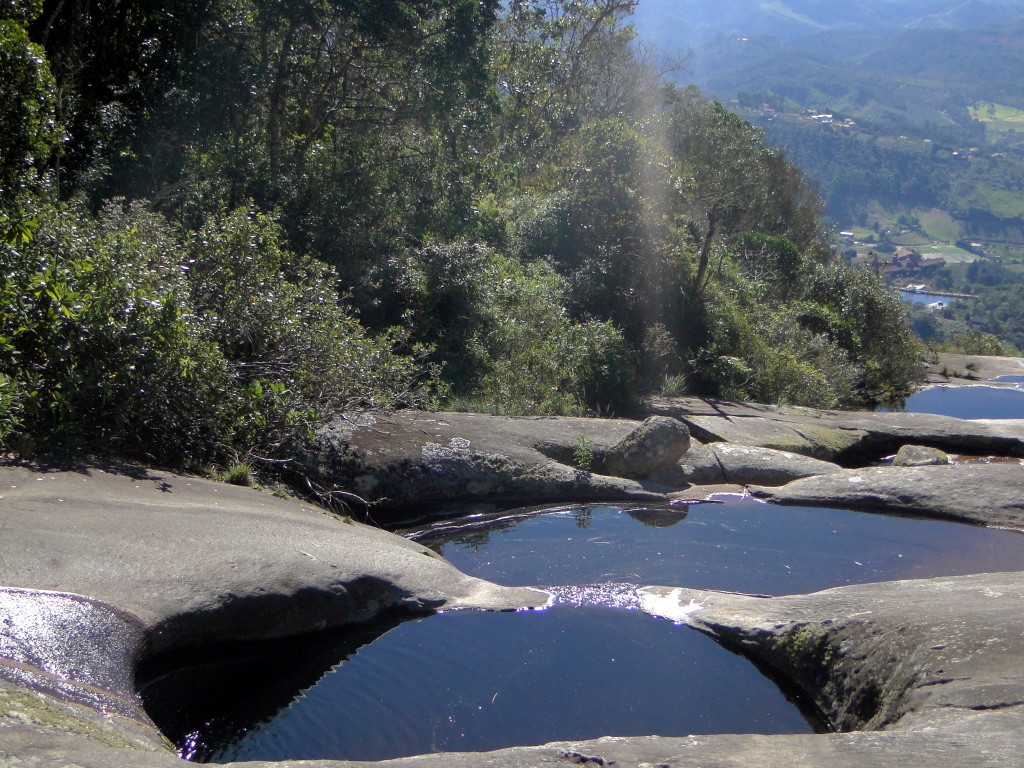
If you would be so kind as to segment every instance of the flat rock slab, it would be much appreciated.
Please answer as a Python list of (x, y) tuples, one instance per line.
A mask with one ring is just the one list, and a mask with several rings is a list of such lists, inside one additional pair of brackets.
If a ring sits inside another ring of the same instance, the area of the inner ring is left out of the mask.
[[(663, 496), (647, 489), (637, 481), (595, 474), (568, 464), (576, 447), (602, 454), (639, 426), (640, 422), (624, 420), (557, 418), (520, 418), (464, 413), (430, 413), (407, 411), (385, 415), (363, 415), (337, 421), (319, 432), (316, 441), (302, 457), (303, 470), (324, 486), (344, 488), (373, 504), (374, 514), (392, 512), (428, 516), (446, 504), (475, 502), (527, 504), (576, 500), (663, 500)], [(561, 461), (549, 457), (557, 453)]]
[(783, 485), (797, 479), (837, 472), (842, 470), (835, 464), (794, 453), (755, 446), (751, 446), (728, 443), (713, 443), (709, 447), (714, 454), (723, 471), (725, 482), (742, 485)]
[[(148, 718), (134, 689), (136, 665), (147, 656), (213, 643), (276, 638), (369, 621), (388, 611), (420, 614), (444, 608), (516, 609), (547, 604), (548, 593), (536, 589), (503, 587), (465, 575), (433, 553), (398, 536), (331, 515), (309, 505), (211, 481), (134, 467), (86, 466), (59, 469), (11, 465), (0, 467), (0, 748), (0, 765), (12, 764), (9, 745), (21, 742), (30, 753), (43, 734), (47, 743), (55, 731), (97, 745), (166, 751), (165, 743)], [(46, 748), (40, 764), (65, 765)]]
[(309, 505), (221, 483), (144, 469), (84, 467), (77, 471), (48, 471), (25, 467), (0, 467), (0, 530), (3, 536), (0, 585), (79, 594), (136, 616), (146, 628), (154, 650), (216, 640), (277, 637), (369, 619), (389, 607), (428, 611), (447, 606), (517, 607), (537, 602), (537, 593), (506, 589), (462, 574), (428, 550), (384, 531), (346, 521)]
[(969, 464), (916, 467), (879, 467), (851, 470), (797, 480), (779, 488), (751, 488), (754, 495), (775, 503), (846, 508), (882, 513), (911, 514), (1024, 531), (1024, 466), (1018, 463)]
[(935, 415), (897, 412), (825, 411), (797, 407), (731, 403), (701, 398), (658, 398), (651, 402), (648, 409), (651, 413), (678, 418), (689, 426), (692, 436), (704, 443), (725, 442), (787, 451), (827, 461), (850, 465), (860, 465), (894, 453), (903, 445), (912, 444), (934, 447), (952, 453), (1005, 456), (1024, 456), (1024, 420), (965, 420)]
[[(965, 382), (990, 381), (997, 378), (1014, 375), (1024, 375), (1024, 360), (1018, 357), (966, 355), (946, 353), (939, 353), (938, 362), (930, 365), (928, 369), (928, 379), (933, 382)], [(941, 373), (944, 369), (951, 375), (947, 376)], [(960, 376), (951, 376), (957, 372)]]
[[(616, 766), (624, 768), (778, 765), (792, 768), (849, 767), (932, 768), (937, 765), (1019, 767), (1024, 725), (1024, 578), (1020, 573), (985, 575), (850, 586), (807, 595), (761, 598), (673, 587), (651, 587), (639, 589), (642, 610), (712, 635), (721, 643), (757, 660), (793, 682), (842, 728), (880, 728), (824, 735), (710, 735), (675, 737), (604, 738), (507, 749), (491, 753), (434, 754), (391, 760), (385, 763), (333, 761), (244, 763), (255, 768), (303, 765), (320, 768), (370, 768), (379, 764), (395, 768), (524, 768), (536, 766)], [(128, 765), (150, 768), (182, 764), (169, 753), (135, 751), (25, 718), (5, 720), (0, 714), (0, 764), (53, 768)], [(6, 691), (0, 684), (0, 703)]]

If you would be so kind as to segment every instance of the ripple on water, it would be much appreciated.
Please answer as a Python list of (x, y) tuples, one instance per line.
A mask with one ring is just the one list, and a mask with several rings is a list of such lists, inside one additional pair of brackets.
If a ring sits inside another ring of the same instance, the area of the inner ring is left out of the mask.
[[(506, 613), (451, 612), (386, 628), (299, 679), (310, 678), (277, 709), (215, 733), (206, 728), (207, 715), (190, 704), (179, 708), (187, 719), (178, 726), (179, 744), (213, 761), (324, 759), (376, 760), (435, 751), (483, 751), (523, 744), (614, 735), (810, 732), (815, 727), (780, 689), (746, 660), (735, 656), (698, 632), (678, 626), (700, 609), (700, 592), (684, 592), (680, 587), (777, 594), (807, 592), (847, 583), (998, 570), (1024, 570), (1024, 548), (1017, 534), (949, 523), (823, 509), (771, 506), (748, 499), (659, 510), (598, 504), (543, 512), (532, 510), (439, 525), (417, 534), (417, 540), (435, 547), (466, 572), (506, 584), (555, 584), (549, 609)], [(237, 700), (258, 696), (237, 691), (276, 667), (294, 671), (299, 661), (324, 650), (315, 646), (310, 650), (270, 651), (230, 679), (211, 677), (209, 689)], [(644, 584), (663, 585), (669, 589), (645, 590)], [(203, 703), (208, 697), (199, 691), (192, 700)]]
[(213, 761), (325, 759), (378, 760), (437, 751), (481, 751), (561, 740), (580, 740), (609, 735), (687, 735), (693, 733), (810, 733), (817, 726), (775, 685), (746, 660), (723, 649), (708, 637), (642, 613), (636, 587), (624, 584), (605, 584), (559, 590), (552, 606), (545, 610), (497, 613), (457, 611), (406, 622), (351, 654), (274, 716), (249, 726), (226, 743), (203, 743), (202, 754)]
[[(699, 504), (672, 510), (672, 521), (657, 512), (613, 505), (596, 505), (554, 509), (550, 514), (504, 515), (489, 525), (478, 517), (467, 530), (450, 523), (438, 529), (417, 532), (415, 540), (434, 548), (465, 573), (509, 585), (647, 584), (775, 595), (810, 592), (846, 584), (1024, 569), (1024, 541), (1020, 534), (943, 521), (916, 519), (824, 508), (770, 505), (748, 498), (734, 498), (718, 504)], [(606, 599), (627, 599), (628, 588), (619, 586)]]

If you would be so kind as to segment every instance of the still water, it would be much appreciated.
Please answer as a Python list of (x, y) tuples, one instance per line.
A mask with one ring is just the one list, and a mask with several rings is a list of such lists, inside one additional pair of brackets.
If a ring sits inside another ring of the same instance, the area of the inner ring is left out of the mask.
[(418, 541), (437, 550), (462, 571), (503, 584), (518, 585), (617, 582), (701, 588), (775, 595), (807, 592), (854, 583), (1024, 569), (1024, 535), (954, 523), (821, 508), (768, 505), (749, 498), (731, 498), (722, 503), (707, 503), (667, 509), (630, 509), (619, 506), (578, 506), (537, 514), (525, 513), (436, 525), (413, 535)]
[(208, 761), (323, 759), (377, 760), (438, 751), (479, 751), (559, 740), (595, 738), (604, 735), (686, 735), (692, 733), (805, 733), (814, 730), (799, 708), (749, 662), (727, 651), (703, 635), (633, 610), (557, 605), (546, 610), (511, 613), (452, 612), (406, 622), (337, 662), (322, 679), (265, 722), (235, 725), (234, 729), (204, 725), (178, 736), (183, 756)]
[[(507, 613), (455, 612), (363, 630), (362, 637), (311, 638), (306, 643), (221, 653), (229, 663), (193, 659), (159, 675), (143, 689), (151, 714), (187, 757), (204, 761), (304, 759), (374, 760), (435, 751), (480, 750), (606, 735), (811, 732), (817, 723), (753, 665), (692, 630), (642, 613), (634, 585), (653, 584), (773, 594), (805, 592), (843, 584), (901, 578), (1024, 569), (1024, 539), (1017, 534), (956, 524), (824, 509), (771, 506), (733, 497), (724, 503), (651, 510), (602, 505), (519, 511), (440, 524), (410, 535), (439, 551), (465, 572), (507, 584), (556, 584), (554, 606), (542, 611)], [(267, 670), (281, 671), (289, 679), (281, 683)]]
[[(943, 386), (932, 387), (919, 391), (908, 398), (901, 410), (908, 412), (937, 414), (965, 419), (1013, 419), (1024, 418), (1024, 389), (1016, 387), (995, 387), (978, 385), (949, 387)], [(1001, 381), (1022, 377), (1002, 377)]]
[(960, 297), (941, 294), (925, 294), (907, 291), (899, 291), (900, 297), (905, 301), (917, 304), (929, 304), (940, 303), (944, 306), (949, 306), (960, 301)]

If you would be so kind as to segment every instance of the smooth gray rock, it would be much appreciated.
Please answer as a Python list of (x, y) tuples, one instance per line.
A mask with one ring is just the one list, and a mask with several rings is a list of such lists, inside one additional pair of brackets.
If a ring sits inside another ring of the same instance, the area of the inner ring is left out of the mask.
[(538, 599), (537, 592), (503, 588), (465, 575), (428, 550), (401, 537), (331, 515), (310, 505), (208, 480), (131, 467), (83, 467), (76, 471), (48, 471), (23, 467), (0, 467), (0, 529), (3, 543), (0, 585), (71, 593), (97, 600), (134, 616), (145, 626), (153, 652), (202, 642), (277, 637), (371, 619), (388, 606), (426, 612), (446, 606), (515, 607)]
[(841, 471), (837, 465), (791, 452), (759, 447), (725, 443), (714, 443), (709, 446), (723, 470), (725, 482), (741, 485), (783, 485), (796, 479)]
[(652, 401), (647, 409), (650, 413), (675, 417), (686, 423), (695, 438), (705, 443), (724, 442), (783, 450), (849, 466), (870, 463), (895, 452), (903, 445), (911, 444), (931, 446), (952, 453), (1024, 457), (1024, 420), (966, 420), (928, 414), (894, 412), (826, 411), (797, 407), (733, 403), (700, 398), (660, 398)]
[[(321, 486), (345, 489), (373, 504), (373, 517), (428, 515), (438, 507), (476, 501), (525, 505), (537, 503), (596, 500), (662, 500), (665, 496), (649, 491), (633, 480), (596, 474), (568, 465), (582, 437), (598, 457), (639, 425), (635, 421), (573, 418), (522, 418), (460, 413), (430, 413), (407, 411), (384, 415), (363, 415), (342, 419), (321, 430), (313, 444), (297, 457), (303, 473)], [(358, 502), (352, 508), (361, 513)]]
[[(433, 754), (387, 761), (388, 768), (514, 768), (578, 765), (648, 768), (652, 766), (738, 768), (761, 764), (797, 768), (843, 767), (928, 768), (938, 765), (1002, 768), (1020, 765), (1024, 715), (1024, 579), (1020, 574), (986, 574), (974, 576), (851, 586), (810, 594), (766, 599), (677, 587), (642, 588), (641, 606), (646, 612), (707, 633), (725, 645), (754, 658), (800, 687), (840, 728), (851, 731), (824, 735), (704, 735), (680, 737), (614, 737), (511, 748), (490, 753)], [(0, 763), (35, 768), (104, 768), (111, 765), (163, 768), (182, 764), (171, 753), (133, 749), (116, 735), (63, 729), (58, 716), (32, 709), (33, 695), (0, 685)], [(302, 763), (320, 768), (366, 768), (385, 764), (325, 760)], [(299, 765), (295, 763), (250, 762), (252, 768)], [(22, 700), (5, 698), (14, 691)]]
[(959, 372), (961, 381), (987, 381), (1004, 376), (1024, 374), (1024, 360), (1018, 357), (1010, 357), (966, 355), (947, 353), (939, 353), (937, 362), (928, 366), (928, 380), (933, 381), (948, 381), (949, 379), (940, 373), (944, 370), (951, 372)]
[(778, 488), (759, 487), (751, 489), (752, 494), (776, 503), (847, 508), (875, 512), (912, 514), (1024, 531), (1024, 466), (1017, 462), (994, 464), (970, 464), (909, 468), (879, 467), (851, 470), (798, 480)]
[(675, 487), (683, 487), (687, 484), (698, 485), (714, 485), (723, 484), (727, 482), (723, 468), (711, 446), (705, 445), (696, 440), (691, 439), (690, 447), (677, 463), (677, 467), (657, 476), (657, 480), (663, 477), (673, 477)]
[(925, 446), (905, 445), (900, 448), (893, 460), (892, 465), (898, 467), (911, 467), (945, 465), (950, 463), (949, 456), (944, 452), (938, 449)]
[(772, 667), (809, 695), (832, 725), (842, 731), (911, 728), (918, 731), (949, 724), (950, 709), (968, 712), (1016, 709), (1024, 715), (1024, 610), (1024, 576), (1018, 573), (893, 582), (842, 587), (812, 594), (766, 599), (684, 589), (648, 588), (645, 604), (649, 612), (684, 621)]
[[(0, 766), (14, 763), (10, 745), (20, 743), (19, 761), (40, 753), (40, 764), (66, 765), (49, 747), (54, 731), (106, 747), (166, 751), (166, 743), (149, 720), (135, 691), (135, 665), (145, 657), (219, 642), (270, 639), (370, 621), (389, 609), (417, 615), (445, 608), (514, 609), (545, 605), (549, 594), (537, 589), (503, 587), (462, 574), (434, 553), (399, 536), (342, 519), (306, 504), (207, 480), (126, 466), (84, 466), (61, 470), (32, 466), (0, 466), (0, 703)], [(78, 764), (141, 764), (142, 758), (109, 755)]]
[(605, 456), (603, 471), (608, 475), (636, 479), (644, 479), (662, 470), (676, 465), (690, 447), (690, 433), (685, 424), (673, 418), (654, 416), (647, 419), (608, 450)]

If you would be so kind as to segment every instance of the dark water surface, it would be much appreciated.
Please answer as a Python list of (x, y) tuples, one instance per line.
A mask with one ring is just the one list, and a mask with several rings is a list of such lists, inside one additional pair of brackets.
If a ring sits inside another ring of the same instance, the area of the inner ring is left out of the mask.
[(643, 613), (635, 585), (652, 584), (775, 594), (804, 592), (855, 582), (1005, 570), (1024, 570), (1024, 538), (1017, 534), (956, 524), (824, 509), (773, 506), (735, 497), (724, 503), (660, 509), (629, 509), (616, 505), (591, 505), (543, 511), (527, 510), (436, 525), (413, 536), (440, 551), (465, 572), (510, 585), (556, 584), (554, 606), (543, 611), (504, 613), (456, 612), (351, 632), (253, 649), (221, 649), (218, 658), (188, 660), (144, 688), (149, 712), (187, 757), (206, 761), (304, 759), (376, 760), (435, 751), (475, 750), (613, 735), (811, 732), (815, 723), (757, 668), (695, 631)]
[(749, 663), (696, 632), (633, 610), (557, 606), (543, 611), (508, 613), (454, 612), (406, 622), (350, 655), (274, 717), (221, 744), (198, 744), (195, 735), (187, 748), (200, 747), (206, 760), (352, 759), (375, 760), (438, 751), (476, 751), (606, 735), (686, 735), (692, 733), (800, 733), (814, 730), (799, 709)]
[(772, 595), (802, 593), (848, 584), (973, 573), (1024, 570), (1024, 535), (949, 522), (879, 515), (835, 509), (770, 505), (748, 498), (731, 498), (722, 503), (696, 504), (678, 508), (629, 510), (620, 506), (580, 506), (547, 512), (438, 525), (414, 535), (417, 541), (435, 549), (462, 571), (507, 585), (570, 584), (609, 582), (692, 587)]
[(1013, 387), (992, 387), (979, 385), (975, 386), (952, 387), (938, 386), (922, 390), (909, 397), (901, 410), (908, 412), (936, 414), (966, 419), (1013, 419), (1024, 418), (1024, 389)]

